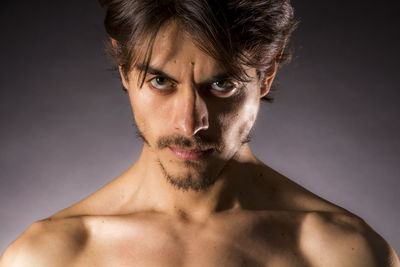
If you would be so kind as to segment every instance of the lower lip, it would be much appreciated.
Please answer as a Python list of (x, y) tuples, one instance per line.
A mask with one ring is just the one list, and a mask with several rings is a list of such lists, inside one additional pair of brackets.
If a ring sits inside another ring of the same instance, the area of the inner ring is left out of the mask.
[(199, 160), (204, 158), (212, 152), (213, 150), (211, 149), (203, 151), (189, 151), (181, 150), (169, 147), (170, 150), (179, 158), (185, 160)]

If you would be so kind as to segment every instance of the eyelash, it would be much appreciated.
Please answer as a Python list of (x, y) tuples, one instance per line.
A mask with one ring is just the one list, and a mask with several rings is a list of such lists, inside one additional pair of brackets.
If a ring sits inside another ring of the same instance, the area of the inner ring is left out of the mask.
[[(222, 81), (217, 81), (213, 83), (222, 82), (227, 82), (231, 84), (232, 84), (231, 88), (226, 91), (220, 91), (213, 89), (212, 88), (212, 84), (211, 84), (207, 86), (208, 90), (209, 91), (214, 95), (219, 96), (223, 96), (230, 95), (227, 97), (229, 97), (233, 95), (238, 91), (239, 87), (235, 82), (232, 82), (228, 80), (220, 80)], [(173, 88), (161, 89), (155, 87), (150, 83), (153, 81), (157, 79), (165, 79), (172, 84), (172, 87), (175, 87), (174, 82), (169, 79), (169, 78), (162, 76), (155, 76), (148, 80), (147, 83), (150, 88), (154, 90), (157, 90), (157, 92), (161, 92), (166, 94), (170, 92)], [(229, 95), (233, 90), (234, 91), (235, 91), (233, 94)]]

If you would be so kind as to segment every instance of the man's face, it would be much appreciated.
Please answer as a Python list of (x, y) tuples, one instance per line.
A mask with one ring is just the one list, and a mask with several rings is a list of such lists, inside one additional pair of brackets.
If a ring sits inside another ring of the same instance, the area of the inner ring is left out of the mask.
[(154, 43), (152, 55), (147, 73), (142, 88), (138, 80), (140, 71), (144, 67), (137, 64), (123, 84), (128, 90), (135, 120), (139, 130), (146, 141), (146, 147), (154, 157), (154, 162), (170, 183), (181, 189), (204, 190), (214, 183), (219, 174), (228, 161), (240, 155), (240, 149), (247, 139), (257, 115), (260, 99), (266, 92), (261, 90), (255, 69), (245, 69), (252, 81), (245, 83), (238, 82), (226, 75), (215, 59), (204, 53), (192, 43), (190, 36), (182, 32), (176, 24), (171, 23), (161, 28)]

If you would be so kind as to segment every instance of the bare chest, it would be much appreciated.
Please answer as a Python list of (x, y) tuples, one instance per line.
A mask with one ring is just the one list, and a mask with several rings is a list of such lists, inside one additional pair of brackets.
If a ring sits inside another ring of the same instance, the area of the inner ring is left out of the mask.
[(80, 258), (78, 266), (173, 266), (177, 267), (198, 266), (307, 266), (297, 246), (297, 228), (286, 223), (272, 222), (264, 222), (238, 221), (232, 220), (223, 222), (213, 223), (205, 225), (184, 225), (177, 223), (161, 221), (119, 222), (110, 222), (104, 221), (92, 231), (89, 243)]

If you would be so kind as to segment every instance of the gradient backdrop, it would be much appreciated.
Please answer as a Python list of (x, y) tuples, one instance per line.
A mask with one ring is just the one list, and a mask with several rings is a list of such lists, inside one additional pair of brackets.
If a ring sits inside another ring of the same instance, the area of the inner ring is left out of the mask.
[[(301, 24), (291, 40), (296, 53), (294, 60), (278, 72), (276, 103), (262, 106), (251, 146), (258, 157), (273, 168), (315, 193), (359, 215), (390, 242), (396, 251), (400, 251), (399, 173), (400, 153), (399, 57), (398, 8), (388, 2), (339, 0), (333, 1), (310, 0), (306, 1), (294, 0), (293, 4)], [(34, 221), (45, 217), (85, 197), (117, 176), (134, 162), (141, 150), (141, 141), (136, 138), (127, 96), (122, 91), (116, 75), (108, 70), (112, 66), (105, 56), (103, 47), (106, 36), (103, 27), (103, 12), (96, 1), (27, 0), (2, 3), (0, 9), (1, 43), (0, 104), (0, 253)]]

